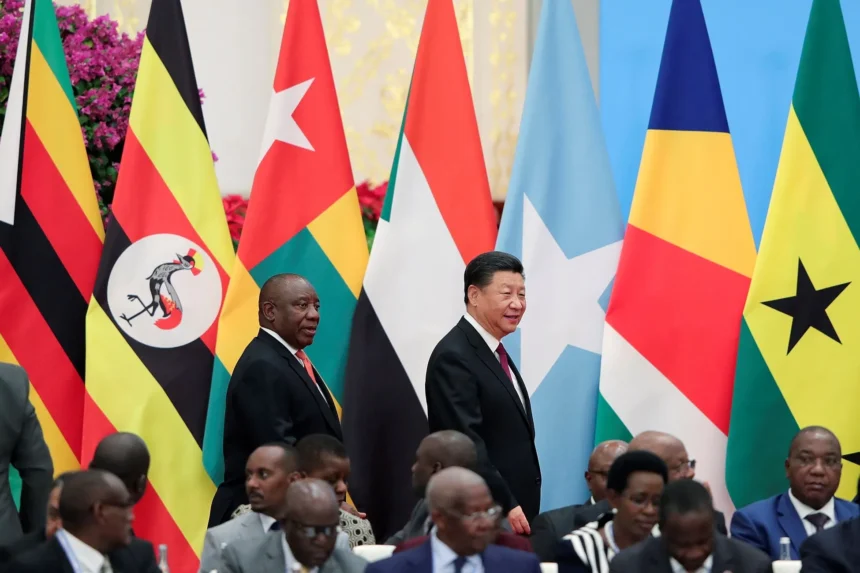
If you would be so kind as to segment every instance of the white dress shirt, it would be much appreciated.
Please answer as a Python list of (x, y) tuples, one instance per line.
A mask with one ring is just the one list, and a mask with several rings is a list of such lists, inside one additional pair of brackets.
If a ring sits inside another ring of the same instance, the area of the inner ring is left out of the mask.
[[(294, 357), (299, 363), (302, 369), (305, 368), (304, 364), (300, 358), (296, 356), (298, 350), (294, 348), (279, 335), (274, 331), (264, 327), (261, 327), (261, 331), (262, 330), (267, 333), (284, 346)], [(322, 390), (319, 385), (322, 380), (318, 380), (316, 385), (318, 390), (323, 397), (324, 401), (328, 403)]]
[(836, 525), (837, 522), (835, 514), (835, 502), (833, 497), (818, 511), (806, 505), (796, 498), (789, 489), (789, 494), (790, 500), (796, 511), (808, 535), (812, 535), (816, 533), (816, 529), (814, 525), (805, 518), (809, 515), (815, 513), (822, 513), (830, 518), (824, 526), (824, 529), (828, 529)]
[[(434, 528), (430, 536), (430, 540), (432, 556), (432, 573), (455, 573), (455, 565), (454, 563), (458, 556), (452, 549), (439, 539)], [(462, 568), (461, 573), (484, 573), (483, 561), (480, 555), (476, 554), (466, 558), (466, 562)]]
[(269, 532), (271, 527), (277, 520), (270, 516), (262, 513), (258, 513), (264, 534)]
[(110, 573), (112, 570), (109, 561), (105, 555), (85, 543), (65, 530), (61, 530), (57, 532), (58, 539), (76, 573)]
[[(475, 318), (468, 313), (464, 313), (464, 319), (472, 325), (477, 331), (481, 337), (487, 344), (496, 359), (500, 361), (500, 358), (497, 351), (500, 341), (482, 327)], [(512, 369), (511, 368), (512, 383), (517, 395), (525, 408), (525, 403), (520, 386)]]
[(297, 573), (305, 571), (308, 573), (317, 573), (319, 568), (306, 569), (293, 555), (284, 535), (282, 535), (282, 546), (285, 557), (285, 571), (288, 573)]
[[(691, 573), (712, 573), (713, 561), (713, 556), (709, 555), (703, 564), (699, 569)], [(675, 559), (670, 557), (670, 563), (673, 573), (687, 573), (686, 569)], [(721, 572), (714, 572), (717, 573), (723, 573)]]

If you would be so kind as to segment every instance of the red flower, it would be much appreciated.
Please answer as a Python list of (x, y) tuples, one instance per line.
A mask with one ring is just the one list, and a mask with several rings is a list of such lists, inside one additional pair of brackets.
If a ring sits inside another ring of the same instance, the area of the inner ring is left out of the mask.
[(384, 203), (388, 182), (386, 181), (376, 186), (371, 186), (370, 181), (364, 181), (356, 187), (359, 202), (363, 216), (373, 222), (378, 221)]
[(222, 199), (229, 229), (232, 238), (234, 242), (238, 242), (241, 235), (242, 228), (244, 224), (248, 204), (248, 200), (240, 195), (235, 194), (222, 197)]

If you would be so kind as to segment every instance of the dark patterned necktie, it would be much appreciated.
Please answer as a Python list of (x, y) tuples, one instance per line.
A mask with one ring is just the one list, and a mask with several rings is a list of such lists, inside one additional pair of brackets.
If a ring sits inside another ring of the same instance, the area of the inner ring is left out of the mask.
[(804, 518), (815, 526), (816, 533), (822, 531), (827, 523), (830, 519), (829, 516), (822, 513), (815, 513), (808, 515)]

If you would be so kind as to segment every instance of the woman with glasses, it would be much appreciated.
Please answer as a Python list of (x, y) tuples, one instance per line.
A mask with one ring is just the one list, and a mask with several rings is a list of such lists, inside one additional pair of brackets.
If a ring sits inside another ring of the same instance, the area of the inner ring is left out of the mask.
[(609, 563), (618, 552), (643, 540), (651, 535), (658, 521), (659, 500), (664, 486), (668, 481), (668, 470), (666, 464), (655, 454), (645, 451), (633, 451), (621, 455), (614, 462), (608, 472), (606, 498), (613, 510), (565, 536), (560, 542), (556, 551), (559, 573), (609, 573)]

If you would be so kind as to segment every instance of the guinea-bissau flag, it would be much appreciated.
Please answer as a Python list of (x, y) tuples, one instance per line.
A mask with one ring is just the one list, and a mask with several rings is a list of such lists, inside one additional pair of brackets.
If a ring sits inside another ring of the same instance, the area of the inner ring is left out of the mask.
[(101, 254), (104, 232), (53, 4), (50, 0), (28, 0), (23, 7), (22, 25), (0, 144), (0, 343), (0, 361), (20, 364), (27, 372), (31, 383), (30, 400), (35, 407), (57, 473), (79, 468), (84, 402), (84, 339), (85, 319)]
[(278, 273), (297, 273), (311, 281), (321, 299), (321, 324), (314, 342), (306, 352), (330, 390), (339, 411), (343, 398), (343, 383), (352, 318), (368, 258), (368, 250), (317, 0), (293, 0), (289, 3), (260, 156), (238, 251), (221, 317), (204, 447), (205, 466), (217, 484), (223, 480), (223, 430), (226, 390), (235, 364), (259, 328), (257, 307), (260, 290), (267, 279)]
[(738, 508), (787, 489), (784, 464), (791, 439), (801, 427), (821, 424), (834, 432), (841, 442), (845, 461), (838, 496), (853, 499), (860, 470), (860, 419), (857, 414), (860, 394), (860, 213), (860, 99), (840, 2), (836, 0), (813, 0), (774, 185), (749, 295), (744, 309), (737, 364), (727, 457), (727, 485)]
[(344, 411), (344, 434), (352, 463), (350, 490), (358, 508), (367, 513), (378, 539), (385, 539), (405, 524), (416, 500), (410, 485), (410, 471), (418, 444), (428, 431), (424, 385), (429, 356), (437, 343), (455, 325), (465, 311), (462, 282), (466, 264), (479, 254), (494, 249), (497, 227), (470, 88), (452, 0), (429, 0), (420, 36), (406, 109), (384, 204), (354, 318), (347, 366)]
[(606, 315), (595, 440), (630, 437), (647, 430), (665, 431), (682, 439), (691, 458), (697, 459), (696, 478), (709, 482), (716, 508), (731, 513), (731, 500), (725, 485), (725, 458), (740, 321), (755, 262), (755, 247), (705, 18), (699, 0), (673, 0), (654, 97), (634, 195), (616, 277)]
[(141, 538), (168, 545), (172, 569), (189, 572), (197, 568), (215, 486), (203, 466), (202, 445), (212, 373), (219, 314), (234, 257), (205, 127), (180, 0), (153, 0), (148, 21), (112, 211), (87, 322), (86, 384), (91, 400), (85, 405), (84, 458), (90, 457), (100, 438), (115, 430), (137, 433), (145, 440), (152, 454), (148, 491), (136, 509), (135, 531)]

